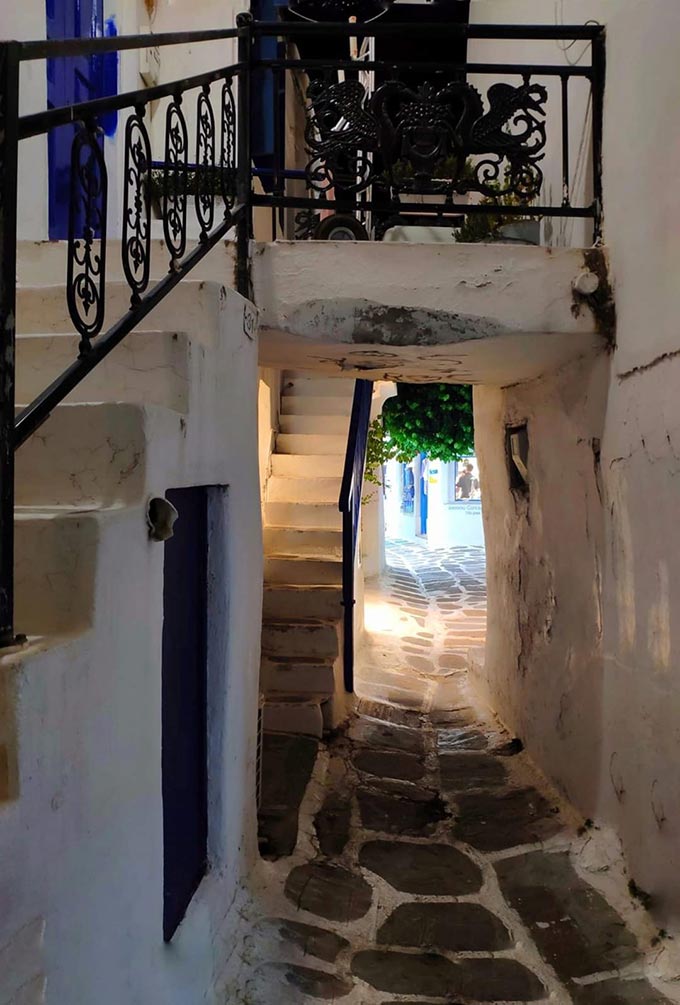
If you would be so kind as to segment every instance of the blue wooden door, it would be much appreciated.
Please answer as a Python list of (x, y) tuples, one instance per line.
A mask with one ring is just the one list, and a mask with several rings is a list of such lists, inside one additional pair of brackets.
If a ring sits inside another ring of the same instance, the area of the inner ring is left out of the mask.
[[(117, 93), (117, 53), (103, 55), (95, 55), (47, 60), (47, 103), (49, 108), (73, 104)], [(74, 132), (74, 126), (64, 126), (53, 130), (48, 135), (49, 235), (51, 240), (62, 240), (68, 236), (71, 149)], [(116, 34), (115, 21), (111, 17), (105, 24), (103, 14), (103, 0), (46, 0), (46, 33), (48, 39), (81, 38)], [(104, 134), (113, 135), (117, 120), (114, 112), (100, 120)]]
[(164, 860), (164, 895), (163, 928), (166, 942), (172, 938), (206, 870), (208, 821), (207, 794), (207, 624), (208, 582), (208, 488), (192, 487), (167, 491), (166, 496), (179, 513), (173, 536), (165, 544), (163, 602), (164, 610), (162, 649), (162, 773)]
[[(427, 458), (426, 454), (421, 453), (421, 475), (419, 481), (419, 533), (422, 537), (427, 535), (428, 515), (428, 496), (427, 467), (424, 465)], [(425, 477), (423, 477), (423, 471), (425, 471)]]

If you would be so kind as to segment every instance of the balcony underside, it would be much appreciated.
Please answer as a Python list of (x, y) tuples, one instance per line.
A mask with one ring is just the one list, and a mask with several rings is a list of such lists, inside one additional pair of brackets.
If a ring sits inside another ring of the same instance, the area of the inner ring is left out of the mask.
[(593, 302), (574, 291), (574, 282), (587, 268), (585, 251), (509, 245), (445, 245), (326, 242), (277, 243), (257, 246), (253, 261), (255, 297), (261, 312), (260, 359), (261, 365), (315, 369), (325, 373), (370, 378), (477, 382), (504, 384), (530, 379), (607, 345)]

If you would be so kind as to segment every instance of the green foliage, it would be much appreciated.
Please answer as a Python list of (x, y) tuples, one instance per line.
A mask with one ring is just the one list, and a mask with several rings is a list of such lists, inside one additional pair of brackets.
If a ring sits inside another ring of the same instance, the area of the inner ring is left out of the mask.
[(422, 452), (432, 459), (444, 462), (455, 461), (474, 454), (474, 429), (471, 385), (441, 384), (397, 384), (398, 395), (387, 400), (383, 408), (383, 425), (386, 438), (394, 458), (407, 460)]
[(382, 416), (378, 416), (369, 426), (364, 481), (382, 487), (381, 470), (384, 464), (393, 459), (405, 462), (411, 461), (413, 455), (406, 456), (400, 452), (396, 444), (386, 437)]

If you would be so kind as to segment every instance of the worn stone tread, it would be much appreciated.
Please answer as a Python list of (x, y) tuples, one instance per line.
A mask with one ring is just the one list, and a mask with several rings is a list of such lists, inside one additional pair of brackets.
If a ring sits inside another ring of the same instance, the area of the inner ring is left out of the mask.
[(336, 933), (326, 929), (285, 919), (273, 919), (268, 923), (276, 928), (281, 938), (299, 948), (305, 955), (312, 956), (325, 962), (334, 963), (341, 952), (350, 946), (349, 941)]
[(359, 853), (359, 864), (380, 876), (396, 889), (405, 893), (424, 896), (460, 896), (480, 891), (483, 881), (481, 870), (467, 855), (450, 845), (383, 841), (375, 841), (364, 844)]
[(529, 787), (498, 792), (462, 793), (457, 800), (457, 812), (454, 834), (457, 839), (485, 852), (499, 851), (541, 842), (559, 833), (563, 828), (559, 815), (545, 797), (535, 789)]
[(305, 995), (318, 1000), (329, 1001), (335, 1001), (343, 998), (350, 994), (353, 989), (353, 982), (322, 971), (290, 964), (272, 964), (271, 968), (279, 971), (285, 981)]
[(327, 920), (344, 922), (361, 919), (369, 910), (372, 902), (372, 890), (368, 883), (360, 876), (340, 866), (322, 862), (317, 862), (297, 867), (289, 874), (285, 887), (285, 892), (288, 899), (298, 907)]
[(421, 756), (401, 751), (383, 751), (367, 749), (361, 749), (354, 754), (353, 762), (357, 770), (380, 777), (411, 781), (416, 781), (422, 779), (425, 772), (424, 762)]
[(572, 991), (574, 1005), (673, 1005), (668, 999), (644, 979), (625, 980), (618, 978), (576, 988)]
[(457, 952), (490, 952), (508, 949), (512, 944), (510, 932), (501, 920), (481, 905), (472, 903), (406, 903), (398, 906), (379, 929), (377, 940), (378, 944)]
[(440, 753), (439, 762), (442, 790), (448, 793), (456, 793), (478, 789), (496, 789), (506, 784), (508, 775), (505, 765), (491, 754), (468, 752)]
[(443, 998), (457, 995), (474, 1004), (514, 1001), (521, 1002), (540, 1001), (547, 993), (541, 981), (530, 971), (514, 960), (492, 957), (485, 959), (468, 959), (455, 963), (438, 954), (408, 954), (391, 951), (369, 950), (355, 954), (352, 961), (352, 973), (376, 990), (403, 995), (430, 995)]
[(428, 836), (434, 832), (441, 821), (447, 817), (447, 811), (441, 799), (437, 796), (426, 798), (409, 798), (403, 795), (384, 792), (374, 788), (359, 787), (356, 792), (363, 826), (369, 830), (397, 835)]
[(636, 940), (623, 920), (604, 898), (575, 872), (567, 853), (534, 852), (497, 863), (495, 867), (503, 894), (529, 928), (541, 954), (563, 980), (619, 969), (637, 960), (640, 956)]

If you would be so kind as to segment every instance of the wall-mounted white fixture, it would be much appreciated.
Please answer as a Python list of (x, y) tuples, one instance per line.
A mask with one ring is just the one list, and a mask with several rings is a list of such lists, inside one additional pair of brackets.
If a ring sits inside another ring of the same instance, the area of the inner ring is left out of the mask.
[(164, 497), (152, 497), (148, 503), (147, 512), (147, 522), (149, 529), (149, 536), (153, 541), (163, 542), (172, 537), (174, 532), (173, 528), (179, 514), (176, 508)]

